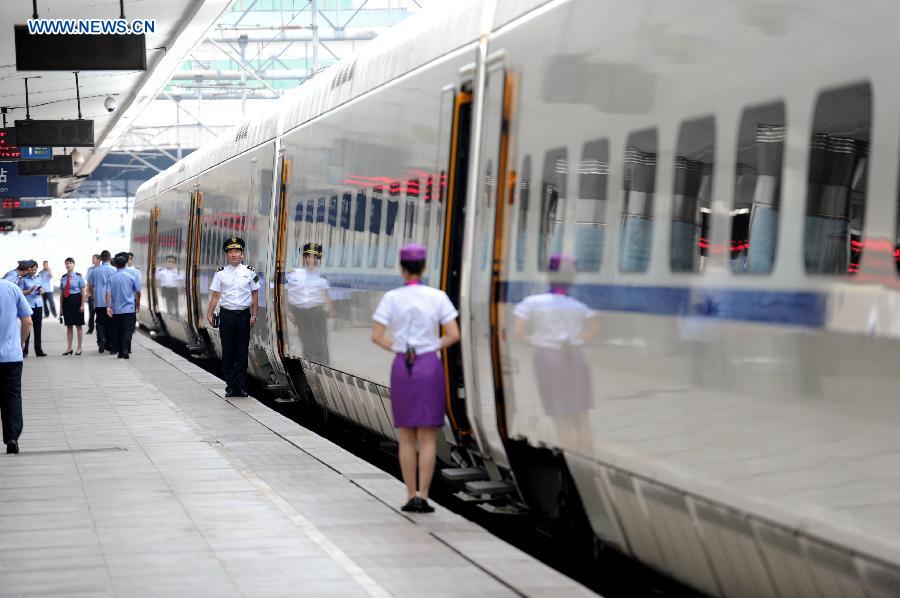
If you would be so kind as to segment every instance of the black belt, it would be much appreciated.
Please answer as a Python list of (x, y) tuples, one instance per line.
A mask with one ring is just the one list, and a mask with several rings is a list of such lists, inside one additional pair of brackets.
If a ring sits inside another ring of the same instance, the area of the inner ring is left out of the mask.
[(219, 307), (221, 311), (236, 313), (241, 313), (246, 311), (250, 309), (250, 307), (249, 306), (244, 308), (235, 310), (236, 309), (231, 309)]

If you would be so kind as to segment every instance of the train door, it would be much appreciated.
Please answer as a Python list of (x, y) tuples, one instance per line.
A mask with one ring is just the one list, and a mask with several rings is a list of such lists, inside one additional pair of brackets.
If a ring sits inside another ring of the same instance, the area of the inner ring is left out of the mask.
[(499, 365), (497, 307), (503, 228), (498, 226), (502, 219), (507, 181), (507, 161), (509, 122), (509, 102), (505, 100), (508, 82), (501, 56), (493, 60), (487, 58), (481, 89), (481, 105), (475, 108), (481, 117), (478, 152), (473, 157), (476, 167), (474, 180), (469, 183), (469, 196), (475, 200), (467, 227), (467, 260), (468, 276), (463, 276), (464, 293), (467, 297), (468, 313), (463, 315), (463, 346), (468, 415), (485, 458), (502, 467), (509, 468), (504, 444), (505, 428), (501, 374)]
[(285, 320), (283, 296), (284, 290), (284, 278), (286, 273), (287, 241), (287, 206), (288, 202), (287, 193), (287, 187), (291, 172), (291, 160), (282, 156), (281, 160), (280, 177), (276, 207), (276, 232), (274, 253), (276, 257), (275, 261), (274, 284), (271, 315), (272, 321), (269, 326), (270, 332), (270, 342), (282, 364), (285, 357), (284, 334), (284, 326)]
[(147, 258), (148, 270), (146, 274), (145, 280), (147, 280), (147, 303), (150, 319), (148, 325), (154, 328), (159, 327), (158, 304), (158, 298), (156, 293), (157, 283), (156, 279), (157, 265), (158, 235), (159, 207), (155, 205), (150, 210), (149, 232), (148, 245), (148, 254)]
[[(446, 198), (444, 212), (444, 233), (440, 282), (440, 288), (446, 292), (454, 305), (461, 308), (460, 298), (465, 214), (472, 114), (472, 100), (471, 83), (465, 83), (458, 92), (454, 86), (450, 85), (442, 98), (447, 106), (442, 112), (442, 130), (449, 131), (449, 140), (441, 139), (442, 143), (446, 142), (450, 147), (447, 176)], [(471, 429), (466, 412), (461, 348), (458, 344), (443, 351), (443, 364), (445, 369), (447, 413), (458, 441), (471, 435)]]
[(203, 194), (198, 190), (191, 193), (191, 206), (189, 216), (188, 239), (186, 270), (187, 283), (186, 287), (188, 323), (198, 343), (202, 345), (200, 331), (201, 327), (202, 309), (200, 305), (198, 283), (198, 275), (200, 259), (200, 246), (202, 223)]

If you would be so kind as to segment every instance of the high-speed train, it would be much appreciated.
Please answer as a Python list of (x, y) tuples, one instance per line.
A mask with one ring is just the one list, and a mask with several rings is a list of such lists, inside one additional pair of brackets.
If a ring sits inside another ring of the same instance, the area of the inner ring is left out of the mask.
[[(204, 320), (212, 274), (223, 261), (222, 240), (235, 234), (247, 240), (245, 260), (261, 274), (260, 320), (251, 333), (251, 374), (276, 388), (287, 388), (386, 438), (394, 438), (389, 406), (389, 356), (369, 341), (372, 312), (383, 293), (401, 283), (396, 255), (401, 244), (420, 241), (428, 246), (427, 283), (446, 290), (461, 312), (462, 343), (442, 356), (447, 375), (447, 459), (459, 467), (478, 469), (538, 517), (584, 528), (602, 542), (712, 596), (900, 596), (900, 288), (897, 260), (900, 145), (899, 4), (892, 0), (866, 2), (674, 0), (457, 0), (421, 14), (300, 86), (276, 105), (142, 185), (136, 196), (131, 246), (150, 295), (139, 322), (200, 351), (221, 355), (219, 335)], [(301, 251), (310, 242), (324, 246), (319, 276), (328, 282), (327, 306), (310, 303)], [(304, 327), (308, 309), (319, 309), (328, 322), (313, 336)]]

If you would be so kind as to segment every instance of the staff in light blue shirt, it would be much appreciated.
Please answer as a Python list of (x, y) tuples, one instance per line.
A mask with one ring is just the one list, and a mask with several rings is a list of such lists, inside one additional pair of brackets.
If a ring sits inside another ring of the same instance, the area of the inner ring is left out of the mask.
[[(23, 428), (21, 393), (21, 378), (23, 362), (23, 347), (32, 327), (32, 310), (19, 287), (6, 280), (0, 280), (0, 421), (2, 421), (2, 437), (8, 453), (19, 453), (18, 440)], [(21, 322), (21, 328), (16, 321), (17, 317)]]
[(109, 351), (117, 350), (117, 358), (129, 359), (131, 350), (131, 343), (136, 321), (136, 312), (140, 307), (140, 280), (125, 269), (128, 259), (127, 254), (121, 253), (116, 255), (114, 262), (117, 270), (110, 279), (106, 299), (108, 316), (112, 318), (112, 331), (109, 342)]
[(16, 268), (4, 274), (3, 279), (13, 283), (14, 284), (18, 284), (18, 279), (27, 272), (31, 264), (30, 260), (19, 260)]
[[(47, 356), (42, 349), (41, 336), (42, 330), (43, 308), (41, 279), (37, 274), (37, 262), (30, 260), (29, 267), (25, 274), (18, 279), (18, 285), (22, 291), (32, 309), (33, 332), (35, 355), (39, 357)], [(24, 358), (28, 356), (29, 350), (30, 338), (27, 338), (23, 349), (24, 353)]]
[(98, 348), (101, 355), (107, 348), (107, 337), (112, 323), (107, 313), (106, 302), (109, 280), (116, 270), (109, 262), (111, 257), (109, 250), (103, 250), (100, 254), (101, 264), (91, 271), (88, 281), (89, 296), (94, 300), (96, 333)]
[(57, 313), (53, 296), (53, 292), (52, 273), (49, 267), (48, 261), (44, 260), (42, 269), (39, 273), (42, 282), (43, 296), (43, 313), (45, 318), (50, 316), (51, 311), (54, 317), (57, 317)]
[(69, 257), (64, 261), (68, 272), (63, 275), (60, 281), (61, 307), (63, 321), (67, 328), (67, 350), (62, 355), (72, 355), (73, 327), (77, 329), (77, 350), (74, 355), (82, 355), (83, 334), (82, 327), (84, 323), (85, 297), (86, 282), (82, 276), (74, 270), (75, 266), (74, 258)]

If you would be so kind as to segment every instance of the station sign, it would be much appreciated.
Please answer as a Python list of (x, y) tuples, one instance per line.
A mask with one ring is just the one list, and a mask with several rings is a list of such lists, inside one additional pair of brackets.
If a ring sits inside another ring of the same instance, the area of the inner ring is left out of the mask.
[(18, 164), (14, 162), (9, 163), (0, 163), (0, 197), (9, 198), (36, 197), (48, 197), (48, 177), (44, 176), (20, 176), (18, 170)]
[(49, 160), (53, 159), (53, 147), (19, 147), (20, 155), (20, 160)]
[(53, 147), (17, 147), (14, 127), (0, 128), (0, 162), (24, 160), (49, 160), (53, 158)]

